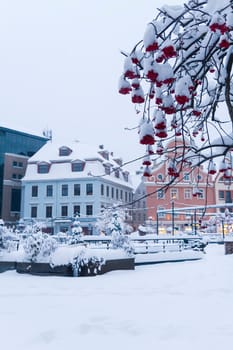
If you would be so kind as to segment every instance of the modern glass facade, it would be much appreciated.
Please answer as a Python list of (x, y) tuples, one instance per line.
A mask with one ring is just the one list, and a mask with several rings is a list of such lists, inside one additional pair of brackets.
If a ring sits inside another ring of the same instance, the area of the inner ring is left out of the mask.
[[(0, 127), (0, 217), (2, 217), (3, 195), (4, 171), (4, 163), (5, 153), (8, 153), (30, 157), (36, 153), (48, 140), (47, 138), (33, 135), (11, 129), (6, 128), (4, 127)], [(18, 198), (17, 203), (19, 202), (20, 193), (18, 191), (16, 197)], [(10, 194), (15, 197), (14, 193)], [(14, 203), (11, 204), (14, 206)]]

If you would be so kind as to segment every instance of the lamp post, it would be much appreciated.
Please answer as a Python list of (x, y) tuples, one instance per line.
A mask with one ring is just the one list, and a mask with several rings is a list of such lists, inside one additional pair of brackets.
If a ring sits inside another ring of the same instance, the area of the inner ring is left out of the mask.
[(224, 217), (222, 217), (222, 235), (223, 241), (225, 238), (225, 224)]
[(197, 220), (196, 209), (194, 209), (194, 233), (196, 236), (197, 232)]
[(174, 194), (172, 197), (171, 207), (172, 205), (172, 236), (174, 236), (175, 224), (174, 219), (175, 215), (174, 200), (176, 197)]
[(156, 216), (156, 233), (158, 237), (159, 234), (159, 216), (157, 211)]

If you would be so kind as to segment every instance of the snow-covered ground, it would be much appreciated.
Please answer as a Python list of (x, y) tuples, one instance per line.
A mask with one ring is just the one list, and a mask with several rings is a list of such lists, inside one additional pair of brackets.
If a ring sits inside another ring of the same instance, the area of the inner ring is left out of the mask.
[(13, 271), (0, 274), (0, 344), (2, 350), (69, 350), (73, 349), (96, 350), (140, 350), (144, 349), (173, 350), (194, 349), (202, 350), (227, 349), (233, 345), (233, 255), (224, 255), (224, 245), (209, 245), (206, 249), (207, 253), (202, 260), (184, 262), (149, 265), (136, 267), (135, 271), (114, 271), (101, 276), (76, 278), (68, 277), (43, 277), (27, 275), (20, 275)]

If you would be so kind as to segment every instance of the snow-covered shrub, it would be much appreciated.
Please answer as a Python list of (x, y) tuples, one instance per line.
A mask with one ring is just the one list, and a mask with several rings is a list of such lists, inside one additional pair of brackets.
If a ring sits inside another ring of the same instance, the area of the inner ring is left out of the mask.
[(128, 236), (126, 235), (124, 235), (120, 232), (116, 232), (115, 230), (112, 234), (111, 245), (113, 249), (124, 249), (130, 257), (132, 254), (133, 256), (134, 250), (133, 246)]
[(111, 245), (113, 249), (124, 249), (127, 253), (128, 255), (132, 255), (133, 253), (133, 247), (128, 236), (123, 233), (122, 228), (122, 222), (117, 213), (116, 212), (113, 216), (113, 218), (111, 223), (109, 226), (111, 230), (111, 234), (112, 238), (111, 241)]
[(80, 242), (81, 241), (83, 229), (82, 228), (80, 222), (76, 217), (72, 227), (72, 235), (69, 241), (69, 244), (76, 244)]
[(3, 220), (0, 220), (0, 248), (8, 250), (8, 252), (15, 250), (17, 250), (18, 242), (18, 238), (14, 232), (13, 233), (12, 229), (6, 227), (4, 224)]
[(27, 238), (25, 240), (23, 246), (27, 259), (32, 260), (30, 261), (35, 262), (39, 260), (39, 258), (44, 258), (50, 256), (52, 252), (54, 252), (57, 247), (57, 243), (55, 239), (52, 237), (39, 231), (40, 232), (34, 233)]
[(133, 230), (132, 226), (131, 226), (125, 222), (127, 218), (127, 211), (123, 209), (118, 207), (118, 206), (114, 204), (112, 208), (104, 208), (101, 213), (101, 214), (98, 219), (95, 226), (96, 230), (100, 233), (104, 233), (106, 235), (111, 235), (112, 233), (112, 224), (115, 216), (117, 216), (118, 220), (119, 225), (120, 223), (121, 230), (123, 234), (128, 234), (132, 232)]
[(103, 257), (91, 256), (87, 255), (85, 250), (83, 248), (76, 257), (74, 257), (72, 265), (73, 271), (74, 276), (78, 276), (84, 269), (87, 269), (87, 274), (90, 275), (95, 275), (101, 270), (101, 266), (105, 263), (105, 261)]

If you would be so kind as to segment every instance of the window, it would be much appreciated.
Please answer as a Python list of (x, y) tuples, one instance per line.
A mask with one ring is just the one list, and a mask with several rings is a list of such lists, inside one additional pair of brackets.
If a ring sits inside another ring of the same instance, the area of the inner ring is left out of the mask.
[(74, 205), (73, 208), (73, 216), (80, 215), (80, 205)]
[(86, 215), (93, 215), (93, 206), (91, 205), (87, 205), (86, 208)]
[[(158, 213), (158, 217), (160, 218), (164, 218), (165, 217), (165, 213), (164, 212), (162, 213)], [(157, 209), (158, 211), (163, 210), (164, 210), (164, 208), (159, 206)]]
[(157, 177), (157, 178), (159, 181), (163, 181), (163, 175), (162, 174), (158, 174)]
[(177, 189), (171, 189), (170, 192), (170, 198), (173, 199), (178, 199), (178, 193)]
[(37, 218), (37, 207), (36, 206), (32, 206), (31, 209), (31, 218)]
[(22, 175), (21, 174), (17, 174), (13, 173), (12, 175), (12, 179), (16, 180), (16, 179), (20, 180), (22, 177)]
[(19, 212), (20, 210), (21, 193), (21, 190), (16, 188), (12, 188), (11, 191), (11, 211), (14, 212)]
[(104, 186), (105, 185), (101, 184), (101, 195), (104, 196)]
[(125, 202), (129, 201), (128, 200), (128, 194), (129, 193), (125, 192)]
[(225, 198), (224, 193), (224, 191), (222, 190), (220, 190), (219, 189), (218, 194), (220, 200)]
[(106, 175), (110, 175), (111, 171), (111, 169), (109, 165), (104, 165), (105, 169), (105, 173)]
[(122, 201), (123, 197), (123, 190), (120, 190), (120, 198)]
[(72, 151), (69, 147), (65, 146), (63, 146), (59, 148), (59, 156), (69, 156), (72, 152)]
[(115, 171), (115, 177), (118, 178), (120, 177), (120, 173), (118, 169), (116, 170)]
[(127, 172), (123, 172), (123, 176), (125, 181), (128, 182), (129, 178), (129, 172), (125, 171)]
[(231, 195), (231, 191), (227, 190), (226, 193), (226, 199), (225, 197), (226, 203), (231, 203), (232, 201)]
[(80, 196), (81, 191), (81, 187), (80, 184), (74, 184), (74, 196)]
[(111, 191), (111, 198), (114, 198), (114, 188), (112, 186)]
[(52, 216), (52, 206), (46, 206), (46, 218), (51, 218)]
[(13, 167), (22, 168), (23, 168), (23, 162), (18, 161), (20, 162), (14, 161), (13, 160), (12, 165)]
[(76, 162), (72, 163), (72, 172), (80, 172), (84, 170), (84, 162)]
[(188, 173), (184, 173), (183, 180), (185, 181), (189, 181), (190, 179), (190, 174)]
[(68, 215), (68, 206), (64, 205), (65, 206), (61, 206), (61, 216), (63, 217), (67, 217)]
[(93, 184), (86, 184), (86, 195), (93, 195)]
[(32, 197), (38, 197), (38, 186), (34, 185), (33, 185), (31, 189), (32, 190), (31, 193)]
[(119, 191), (120, 190), (116, 189), (116, 198), (118, 201), (119, 197)]
[(200, 199), (204, 199), (204, 190), (202, 189), (198, 189), (198, 198)]
[(202, 178), (202, 177), (199, 173), (197, 176), (197, 180), (198, 182), (203, 179)]
[(106, 189), (106, 194), (108, 198), (109, 196), (109, 186), (107, 186)]
[(192, 198), (192, 194), (190, 189), (184, 189), (184, 199), (191, 199)]
[(164, 190), (159, 190), (157, 193), (157, 199), (164, 199)]
[(53, 195), (53, 186), (51, 185), (47, 185), (46, 188), (46, 196), (48, 197), (52, 197)]
[(63, 184), (62, 187), (62, 196), (68, 196), (68, 185), (67, 184)]
[(38, 173), (43, 174), (48, 173), (49, 171), (50, 165), (47, 163), (40, 163), (42, 164), (38, 164)]

